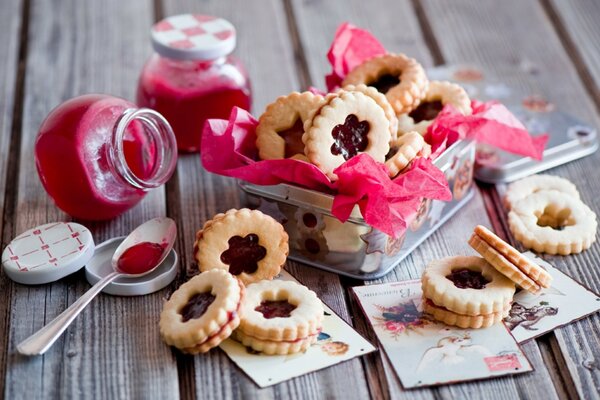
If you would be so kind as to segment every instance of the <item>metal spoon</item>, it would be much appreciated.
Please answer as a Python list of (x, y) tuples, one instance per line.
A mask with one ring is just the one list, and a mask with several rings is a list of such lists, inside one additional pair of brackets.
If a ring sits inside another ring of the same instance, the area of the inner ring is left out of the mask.
[[(25, 355), (39, 355), (47, 351), (79, 314), (102, 289), (117, 278), (122, 277), (132, 278), (144, 276), (155, 270), (165, 259), (173, 247), (176, 236), (176, 224), (171, 218), (155, 218), (139, 226), (129, 235), (125, 239), (116, 250), (112, 258), (111, 263), (114, 271), (99, 281), (83, 295), (69, 307), (49, 323), (21, 343), (17, 347), (18, 352)], [(163, 251), (155, 265), (150, 265), (145, 271), (135, 274), (126, 272), (119, 269), (119, 260), (126, 250), (145, 242), (162, 244)]]

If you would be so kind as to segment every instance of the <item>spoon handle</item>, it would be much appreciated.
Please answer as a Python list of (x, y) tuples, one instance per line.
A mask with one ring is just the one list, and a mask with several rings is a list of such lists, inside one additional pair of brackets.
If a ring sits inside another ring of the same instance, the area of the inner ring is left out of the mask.
[(47, 351), (79, 314), (101, 290), (121, 274), (117, 272), (113, 272), (103, 278), (94, 285), (76, 301), (59, 315), (31, 336), (20, 343), (17, 347), (18, 352), (25, 355), (40, 355)]

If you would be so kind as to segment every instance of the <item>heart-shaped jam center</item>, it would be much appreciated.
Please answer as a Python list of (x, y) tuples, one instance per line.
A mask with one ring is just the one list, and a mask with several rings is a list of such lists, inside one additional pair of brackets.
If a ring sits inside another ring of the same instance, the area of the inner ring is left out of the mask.
[(284, 140), (285, 144), (285, 158), (289, 158), (297, 154), (304, 154), (304, 144), (302, 141), (302, 136), (304, 132), (303, 122), (300, 118), (296, 118), (294, 124), (289, 128), (278, 131), (277, 130), (277, 134)]
[(543, 227), (549, 227), (555, 230), (563, 230), (565, 227), (570, 226), (575, 224), (575, 220), (572, 216), (571, 210), (567, 208), (562, 209), (557, 207), (553, 205), (550, 205), (545, 208), (543, 212), (537, 214), (537, 225)]
[(291, 313), (297, 307), (291, 304), (286, 300), (272, 301), (266, 300), (261, 302), (259, 306), (254, 309), (263, 314), (264, 318), (268, 319), (277, 318), (286, 318), (290, 317)]
[(196, 294), (189, 299), (185, 306), (181, 309), (180, 313), (182, 317), (183, 322), (186, 322), (191, 319), (196, 319), (201, 317), (206, 312), (208, 308), (214, 301), (216, 297), (210, 292), (205, 292)]
[(244, 272), (250, 274), (255, 272), (258, 268), (258, 261), (262, 260), (266, 255), (266, 248), (260, 245), (259, 244), (259, 237), (255, 234), (248, 234), (247, 236), (243, 237), (235, 235), (228, 240), (229, 248), (221, 254), (220, 258), (222, 262), (230, 266), (229, 272), (234, 275), (238, 275)]
[(428, 121), (435, 119), (440, 112), (443, 108), (442, 102), (438, 100), (434, 101), (423, 102), (415, 109), (408, 114), (413, 119), (415, 123), (418, 123), (425, 120)]
[(369, 83), (368, 87), (369, 86), (375, 87), (378, 91), (385, 94), (393, 87), (400, 83), (399, 75), (386, 74), (379, 77), (376, 81)]
[(455, 286), (461, 289), (475, 289), (479, 290), (485, 288), (486, 284), (490, 282), (482, 275), (480, 271), (476, 271), (465, 268), (453, 270), (446, 278), (453, 282)]
[(368, 136), (370, 125), (368, 121), (360, 121), (356, 115), (350, 113), (346, 118), (344, 123), (335, 126), (332, 131), (334, 142), (331, 147), (331, 153), (334, 155), (342, 155), (346, 161), (348, 160), (366, 149), (368, 144)]

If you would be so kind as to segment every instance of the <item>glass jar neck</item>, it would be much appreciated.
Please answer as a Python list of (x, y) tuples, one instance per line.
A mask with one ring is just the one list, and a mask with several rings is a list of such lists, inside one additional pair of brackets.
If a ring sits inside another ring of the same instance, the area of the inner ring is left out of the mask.
[[(161, 186), (168, 181), (175, 169), (177, 161), (177, 143), (172, 129), (167, 120), (160, 114), (153, 110), (145, 108), (130, 108), (125, 110), (117, 120), (113, 129), (110, 145), (108, 149), (110, 162), (113, 170), (118, 177), (138, 189), (147, 190)], [(149, 145), (153, 147), (155, 153), (151, 171), (145, 176), (138, 176), (132, 169), (127, 160), (124, 143), (128, 129), (135, 121), (141, 125), (140, 131)]]

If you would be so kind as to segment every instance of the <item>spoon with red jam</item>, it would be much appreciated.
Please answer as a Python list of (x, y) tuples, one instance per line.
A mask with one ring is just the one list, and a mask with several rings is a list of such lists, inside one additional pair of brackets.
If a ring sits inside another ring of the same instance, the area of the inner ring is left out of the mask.
[(171, 218), (154, 218), (139, 226), (125, 238), (116, 250), (111, 260), (113, 271), (99, 281), (75, 302), (49, 323), (17, 346), (19, 353), (26, 355), (37, 355), (45, 353), (80, 313), (102, 289), (117, 278), (137, 278), (148, 274), (155, 270), (164, 260), (168, 255), (174, 244), (176, 236), (176, 224)]

